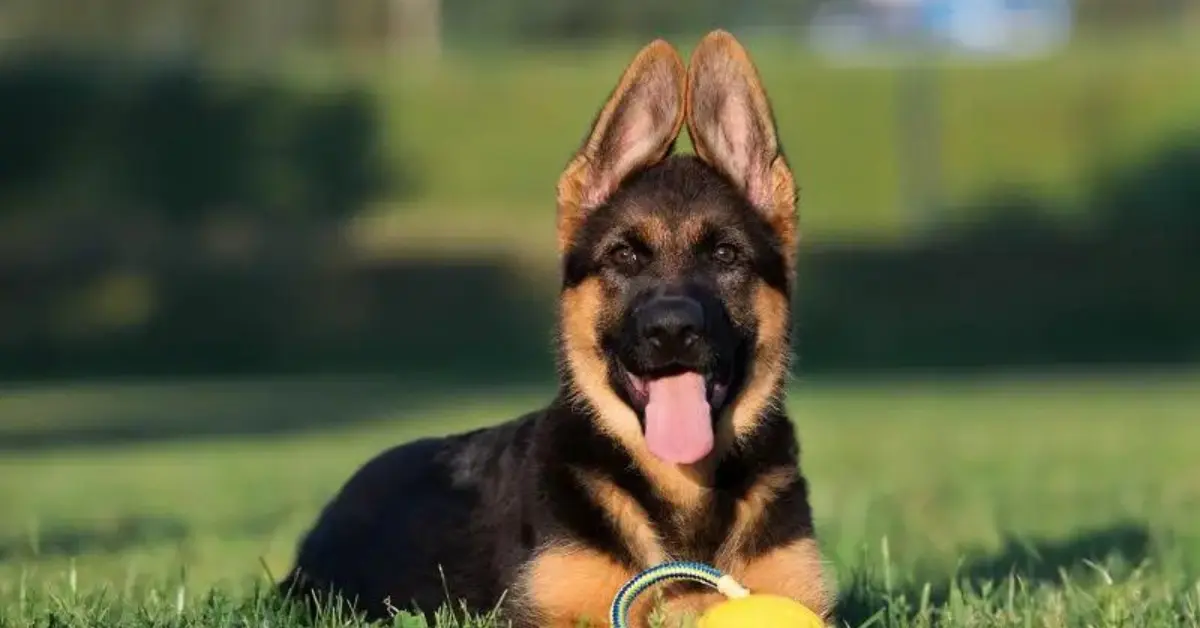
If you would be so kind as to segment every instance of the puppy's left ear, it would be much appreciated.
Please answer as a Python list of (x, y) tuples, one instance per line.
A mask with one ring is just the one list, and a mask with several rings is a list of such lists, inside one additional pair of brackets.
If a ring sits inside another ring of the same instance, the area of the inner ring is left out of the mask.
[(698, 155), (733, 181), (754, 207), (760, 211), (789, 248), (796, 242), (796, 188), (794, 178), (779, 145), (774, 118), (757, 70), (743, 46), (728, 31), (716, 30), (704, 37), (693, 53), (688, 69), (687, 124), (692, 141)]

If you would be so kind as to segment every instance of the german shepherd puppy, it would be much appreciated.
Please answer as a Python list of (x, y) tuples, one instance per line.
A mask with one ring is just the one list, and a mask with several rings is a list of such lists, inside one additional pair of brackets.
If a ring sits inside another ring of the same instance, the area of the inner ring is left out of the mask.
[[(559, 393), (547, 407), (496, 427), (401, 445), (376, 457), (356, 473), (326, 509), (299, 548), (297, 563), (281, 587), (294, 597), (333, 592), (371, 618), (385, 617), (390, 608), (434, 610), (450, 600), (478, 612), (500, 607), (518, 628), (605, 625), (608, 607), (621, 584), (643, 569), (673, 559), (703, 561), (724, 570), (753, 591), (787, 595), (828, 618), (832, 599), (814, 536), (806, 482), (799, 471), (797, 439), (782, 403), (790, 356), (790, 301), (796, 240), (796, 185), (778, 142), (774, 120), (758, 74), (746, 51), (730, 34), (717, 30), (701, 40), (686, 69), (676, 49), (660, 39), (648, 45), (632, 61), (559, 181), (557, 230), (562, 272), (557, 345), (561, 372)], [(665, 610), (699, 612), (721, 598), (696, 586), (664, 588)], [(697, 156), (671, 155), (674, 141), (686, 122)], [(633, 612), (643, 619), (654, 604), (640, 602)]]

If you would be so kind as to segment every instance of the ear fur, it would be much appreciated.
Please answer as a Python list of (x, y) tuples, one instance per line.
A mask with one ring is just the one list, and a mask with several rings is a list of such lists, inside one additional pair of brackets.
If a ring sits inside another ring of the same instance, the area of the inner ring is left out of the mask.
[(688, 70), (686, 108), (686, 120), (690, 137), (699, 156), (724, 174), (740, 188), (752, 205), (761, 211), (789, 248), (796, 242), (796, 188), (794, 178), (779, 145), (774, 118), (757, 70), (744, 47), (728, 31), (716, 30), (705, 36), (692, 54)]
[(660, 39), (652, 42), (642, 49), (624, 72), (617, 86), (597, 116), (586, 140), (561, 175), (558, 184), (558, 237), (560, 253), (566, 250), (576, 230), (588, 213), (606, 202), (624, 179), (632, 173), (662, 160), (670, 151), (683, 125), (685, 110), (686, 71), (679, 53), (666, 41)]

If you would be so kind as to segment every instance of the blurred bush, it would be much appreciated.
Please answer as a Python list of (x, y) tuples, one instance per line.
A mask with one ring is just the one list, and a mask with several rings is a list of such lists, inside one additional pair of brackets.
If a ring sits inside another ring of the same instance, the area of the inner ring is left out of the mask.
[[(1200, 134), (1179, 137), (1146, 160), (1126, 168), (1098, 171), (1084, 208), (1059, 208), (1021, 192), (1002, 191), (984, 199), (967, 213), (985, 218), (946, 229), (933, 238), (889, 249), (857, 246), (810, 250), (800, 303), (801, 353), (806, 364), (817, 369), (860, 369), (906, 367), (961, 369), (1011, 365), (1158, 364), (1193, 362), (1200, 358), (1200, 233)], [(1077, 216), (1074, 223), (1050, 217)]]
[[(821, 248), (808, 252), (800, 300), (801, 356), (809, 368), (852, 369), (907, 367), (962, 369), (1009, 365), (1160, 364), (1193, 362), (1200, 358), (1200, 233), (1200, 135), (1182, 136), (1142, 163), (1124, 170), (1099, 173), (1086, 208), (1060, 209), (1023, 193), (1003, 191), (983, 200), (970, 213), (986, 219), (947, 229), (931, 239), (891, 248), (854, 246)], [(1081, 215), (1087, 224), (1059, 224), (1050, 216)]]
[(1200, 132), (1177, 140), (1165, 150), (1153, 155), (1137, 168), (1101, 172), (1093, 185), (1092, 204), (1096, 212), (1096, 218), (1111, 229), (1125, 234), (1145, 232), (1163, 232), (1177, 234), (1190, 234), (1195, 244), (1200, 244), (1200, 175)]
[[(316, 264), (294, 251), (283, 265), (203, 263), (128, 269), (110, 259), (86, 269), (70, 263), (43, 266), (34, 274), (27, 269), (0, 268), (0, 291), (16, 300), (0, 311), (1, 376), (13, 378), (68, 376), (172, 375), (389, 370), (418, 374), (427, 378), (518, 378), (544, 369), (552, 355), (548, 332), (552, 314), (544, 293), (534, 297), (512, 269), (496, 259), (394, 260), (382, 264)], [(72, 309), (89, 304), (68, 298), (94, 287), (113, 286), (109, 278), (121, 272), (134, 274), (150, 284), (153, 303), (143, 317), (119, 324), (79, 326), (65, 317)]]
[(59, 216), (153, 217), (188, 223), (202, 222), (206, 215), (236, 209), (240, 215), (267, 218), (337, 219), (353, 212), (393, 183), (390, 194), (403, 198), (411, 179), (385, 179), (375, 107), (363, 92), (312, 93), (258, 77), (254, 81), (225, 79), (192, 65), (64, 55), (37, 55), (10, 59), (0, 66), (0, 119), (13, 121), (0, 136), (0, 214), (46, 220)]
[[(1195, 183), (1200, 177), (1200, 138), (1184, 138), (1128, 171), (1107, 173), (1091, 201), (1105, 211), (1065, 211), (1022, 194), (1002, 193), (983, 200), (977, 210), (993, 218), (949, 228), (921, 240), (887, 245), (865, 243), (808, 247), (802, 256), (796, 316), (801, 372), (903, 368), (981, 368), (1008, 366), (1195, 362), (1200, 358), (1200, 232), (1194, 209), (1200, 205)], [(11, 266), (0, 269), (0, 292), (7, 296), (0, 323), (0, 375), (8, 377), (79, 374), (383, 369), (451, 379), (549, 379), (553, 374), (551, 343), (555, 287), (549, 273), (534, 281), (500, 257), (415, 257), (369, 264), (309, 247), (280, 252), (268, 264), (259, 260), (233, 264), (198, 258), (186, 264), (150, 264), (135, 268), (108, 250), (87, 258), (71, 257), (36, 267)], [(141, 277), (148, 294), (141, 316), (111, 316), (107, 325), (81, 325), (67, 314), (88, 306), (103, 314), (104, 293), (127, 305), (139, 284), (130, 277)], [(1064, 226), (1048, 216), (1092, 216), (1090, 224)]]

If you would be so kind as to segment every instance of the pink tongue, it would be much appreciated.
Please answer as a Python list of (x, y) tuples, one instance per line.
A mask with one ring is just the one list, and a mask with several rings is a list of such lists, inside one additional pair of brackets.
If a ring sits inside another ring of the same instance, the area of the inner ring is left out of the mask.
[(694, 373), (685, 373), (679, 375), (650, 380), (648, 384), (648, 403), (645, 410), (646, 428), (645, 433), (647, 445), (653, 454), (664, 461), (679, 464), (692, 464), (702, 459), (712, 451), (714, 439), (709, 406), (707, 401), (704, 376)]

